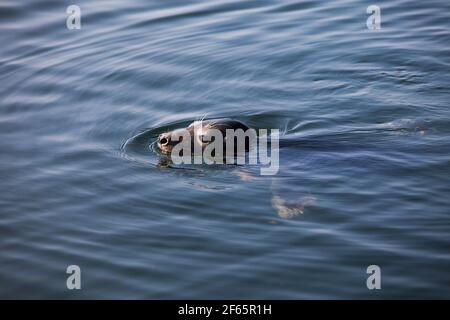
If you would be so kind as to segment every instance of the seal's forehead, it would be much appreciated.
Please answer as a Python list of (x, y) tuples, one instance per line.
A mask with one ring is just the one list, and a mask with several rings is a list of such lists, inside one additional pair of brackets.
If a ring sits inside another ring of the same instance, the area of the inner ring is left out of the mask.
[(188, 127), (201, 126), (203, 125), (203, 121), (195, 121), (191, 123)]
[(211, 125), (210, 121), (205, 121), (199, 120), (201, 121), (195, 121), (189, 125), (186, 129), (194, 132), (194, 134), (198, 135), (202, 135), (206, 133), (211, 127)]
[(179, 136), (183, 135), (187, 133), (189, 134), (189, 131), (187, 129), (183, 128), (179, 129), (177, 129), (170, 132), (171, 136)]
[(190, 129), (195, 128), (196, 130), (209, 129), (217, 129), (223, 131), (224, 133), (226, 129), (240, 129), (247, 130), (248, 128), (246, 125), (238, 121), (229, 119), (227, 118), (223, 118), (225, 119), (206, 120), (194, 121), (188, 128)]

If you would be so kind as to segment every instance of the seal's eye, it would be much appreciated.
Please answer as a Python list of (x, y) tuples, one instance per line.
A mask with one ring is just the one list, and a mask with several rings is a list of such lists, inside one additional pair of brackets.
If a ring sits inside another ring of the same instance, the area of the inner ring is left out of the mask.
[(215, 140), (215, 137), (214, 136), (200, 135), (199, 137), (200, 141), (204, 144), (209, 144)]

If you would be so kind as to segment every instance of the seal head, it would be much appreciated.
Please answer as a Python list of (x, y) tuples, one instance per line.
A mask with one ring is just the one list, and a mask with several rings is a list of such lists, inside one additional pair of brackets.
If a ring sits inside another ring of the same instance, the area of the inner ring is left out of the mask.
[[(195, 143), (199, 143), (204, 148), (213, 141), (209, 141), (203, 137), (208, 136), (208, 130), (215, 129), (221, 132), (225, 142), (230, 131), (229, 129), (236, 130), (241, 129), (245, 132), (250, 128), (243, 123), (237, 120), (226, 118), (222, 119), (215, 119), (196, 121), (190, 124), (187, 128), (174, 130), (160, 134), (157, 140), (157, 146), (164, 154), (170, 154), (175, 145), (182, 142), (187, 132), (191, 143), (192, 151)], [(246, 141), (245, 149), (247, 151), (249, 147), (249, 143)]]

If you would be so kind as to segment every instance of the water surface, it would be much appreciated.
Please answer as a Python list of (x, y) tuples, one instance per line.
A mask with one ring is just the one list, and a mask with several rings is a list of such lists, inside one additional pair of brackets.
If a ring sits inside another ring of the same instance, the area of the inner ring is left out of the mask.
[[(6, 1), (0, 3), (0, 181), (0, 298), (193, 298), (257, 298), (294, 299), (317, 298), (450, 298), (450, 214), (449, 210), (450, 140), (450, 3), (446, 1), (273, 1), (265, 0), (243, 1), (76, 1), (82, 12), (82, 30), (67, 30), (66, 23), (68, 1)], [(262, 177), (254, 166), (203, 166), (184, 168), (162, 166), (150, 145), (159, 132), (184, 126), (206, 114), (206, 118), (229, 117), (238, 119), (256, 128), (277, 128), (281, 130), (280, 171), (276, 177)], [(382, 23), (379, 32), (366, 29), (366, 8), (374, 3), (381, 7)], [(382, 268), (382, 290), (366, 289), (366, 267), (375, 264)], [(67, 265), (79, 265), (82, 271), (82, 290), (66, 290)], [(295, 215), (286, 220), (286, 210), (294, 208)]]

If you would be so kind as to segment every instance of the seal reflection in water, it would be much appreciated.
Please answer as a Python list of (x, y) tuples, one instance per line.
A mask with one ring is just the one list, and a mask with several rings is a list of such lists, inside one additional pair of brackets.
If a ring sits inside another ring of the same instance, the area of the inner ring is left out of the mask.
[[(246, 124), (234, 119), (225, 118), (223, 119), (215, 119), (196, 121), (191, 124), (186, 128), (178, 129), (160, 134), (157, 140), (157, 145), (161, 152), (166, 155), (170, 154), (179, 143), (183, 142), (183, 136), (190, 139), (191, 149), (194, 150), (194, 144), (200, 145), (202, 150), (212, 142), (208, 139), (205, 139), (209, 130), (214, 129), (219, 130), (223, 137), (223, 150), (226, 150), (226, 143), (230, 133), (230, 129), (235, 130), (242, 129), (244, 132), (250, 129)], [(282, 193), (278, 187), (277, 178), (271, 178), (272, 201), (271, 202), (273, 207), (281, 218), (289, 219), (303, 213), (305, 206), (313, 204), (315, 199), (312, 197), (300, 197), (295, 201), (289, 201), (284, 199)], [(238, 177), (245, 181), (250, 181), (256, 179), (250, 174), (238, 168), (235, 172)], [(245, 152), (253, 147), (254, 140), (245, 140)], [(160, 167), (166, 167), (170, 164), (170, 160), (164, 159)], [(236, 144), (234, 144), (234, 156), (236, 156)], [(185, 141), (183, 143), (190, 143)]]

